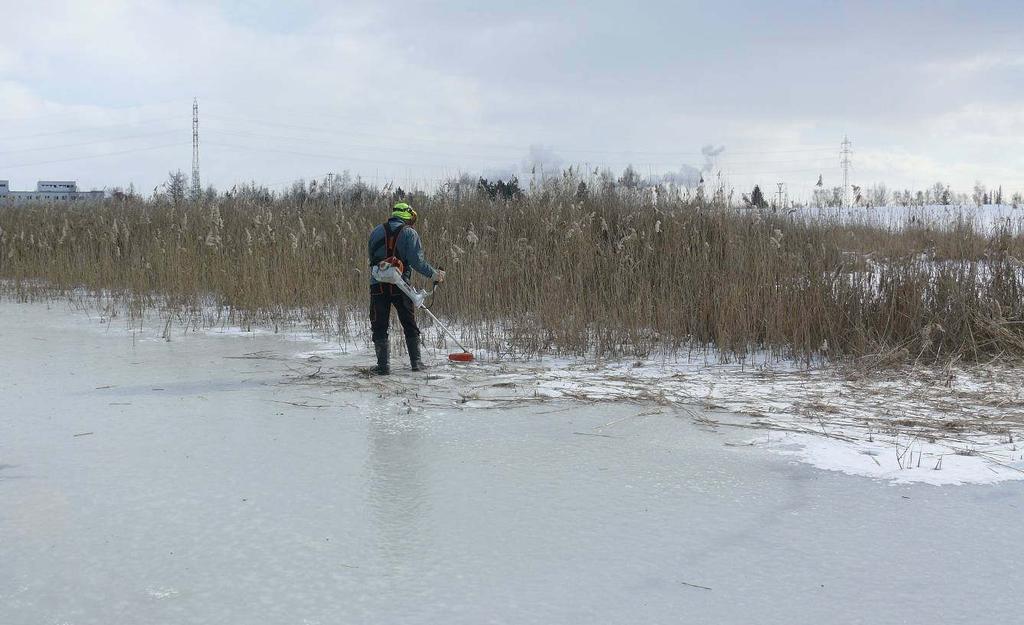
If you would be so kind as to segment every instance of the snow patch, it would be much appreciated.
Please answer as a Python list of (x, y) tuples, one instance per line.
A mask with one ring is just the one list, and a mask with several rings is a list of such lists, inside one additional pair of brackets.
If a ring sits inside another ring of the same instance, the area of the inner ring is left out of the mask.
[(902, 483), (922, 483), (936, 485), (955, 485), (992, 483), (1021, 479), (1024, 463), (1021, 455), (998, 449), (982, 453), (962, 453), (941, 444), (907, 440), (901, 445), (898, 436), (890, 441), (839, 441), (815, 435), (787, 432), (775, 438), (760, 437), (751, 443), (823, 469)]

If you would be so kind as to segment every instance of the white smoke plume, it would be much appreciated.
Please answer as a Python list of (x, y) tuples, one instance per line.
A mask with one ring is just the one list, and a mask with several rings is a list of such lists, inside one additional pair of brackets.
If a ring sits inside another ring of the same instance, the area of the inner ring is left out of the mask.
[(538, 144), (530, 145), (527, 153), (518, 164), (512, 164), (482, 169), (481, 176), (489, 180), (507, 180), (515, 176), (525, 180), (534, 174), (538, 175), (543, 174), (550, 177), (559, 175), (566, 166), (565, 161), (551, 148)]
[(725, 146), (716, 147), (711, 144), (701, 147), (701, 154), (704, 156), (705, 160), (704, 164), (701, 169), (702, 172), (711, 172), (714, 168), (716, 164), (716, 158), (725, 151)]
[(695, 187), (699, 184), (701, 177), (701, 170), (691, 165), (682, 164), (678, 172), (668, 172), (660, 176), (660, 183), (670, 184), (681, 187), (691, 188)]
[(564, 164), (564, 160), (560, 157), (551, 149), (542, 145), (534, 144), (529, 147), (529, 151), (527, 157), (521, 162), (521, 170), (523, 174), (537, 173), (544, 172), (550, 174), (558, 174), (563, 170)]

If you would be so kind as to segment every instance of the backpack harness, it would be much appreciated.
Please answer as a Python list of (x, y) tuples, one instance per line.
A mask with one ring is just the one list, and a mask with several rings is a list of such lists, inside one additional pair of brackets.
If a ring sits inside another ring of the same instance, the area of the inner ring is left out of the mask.
[[(404, 274), (405, 270), (404, 262), (397, 256), (397, 242), (399, 237), (406, 225), (404, 223), (397, 228), (393, 233), (389, 231), (387, 221), (382, 225), (385, 236), (384, 240), (385, 254), (383, 261), (397, 268), (399, 272)], [(391, 295), (395, 295), (395, 285), (389, 284), (389, 290)], [(384, 285), (378, 284), (379, 288), (382, 295)], [(379, 249), (379, 245), (374, 249)]]

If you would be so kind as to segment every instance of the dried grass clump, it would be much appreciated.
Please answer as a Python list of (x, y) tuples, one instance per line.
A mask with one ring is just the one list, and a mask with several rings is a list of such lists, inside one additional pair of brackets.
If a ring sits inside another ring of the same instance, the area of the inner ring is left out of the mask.
[[(509, 202), (456, 188), (411, 197), (422, 218), (418, 225), (430, 260), (449, 269), (449, 281), (438, 298), (437, 311), (458, 323), (474, 347), (515, 354), (556, 353), (642, 356), (654, 351), (710, 346), (735, 357), (762, 350), (779, 357), (873, 357), (878, 363), (1024, 355), (1024, 237), (1019, 228), (984, 234), (966, 222), (942, 229), (908, 227), (900, 230), (799, 219), (720, 207), (693, 199), (657, 197), (648, 192), (626, 189), (586, 191), (568, 176)], [(0, 209), (0, 275), (7, 293), (23, 299), (66, 295), (77, 290), (105, 294), (137, 313), (155, 305), (176, 310), (219, 310), (237, 324), (307, 322), (324, 331), (343, 332), (349, 315), (364, 315), (368, 302), (366, 244), (368, 231), (385, 218), (396, 193), (359, 186), (333, 194), (298, 192), (275, 196), (249, 189), (196, 203), (133, 199), (109, 200), (98, 206), (25, 205)]]

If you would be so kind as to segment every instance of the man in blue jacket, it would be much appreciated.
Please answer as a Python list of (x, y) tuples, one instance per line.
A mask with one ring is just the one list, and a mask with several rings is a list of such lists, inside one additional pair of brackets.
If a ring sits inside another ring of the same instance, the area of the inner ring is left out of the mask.
[[(368, 248), (370, 269), (387, 258), (395, 257), (404, 264), (403, 279), (409, 283), (413, 269), (436, 282), (444, 282), (446, 272), (434, 268), (425, 260), (419, 235), (412, 227), (416, 223), (417, 214), (408, 203), (397, 202), (388, 221), (375, 227), (370, 234)], [(370, 282), (371, 301), (370, 314), (372, 337), (378, 365), (371, 372), (380, 375), (390, 374), (388, 337), (391, 305), (395, 307), (404, 332), (411, 366), (414, 371), (422, 371), (426, 366), (422, 363), (419, 339), (420, 333), (415, 318), (415, 308), (411, 300), (396, 285), (376, 282), (371, 273)]]

